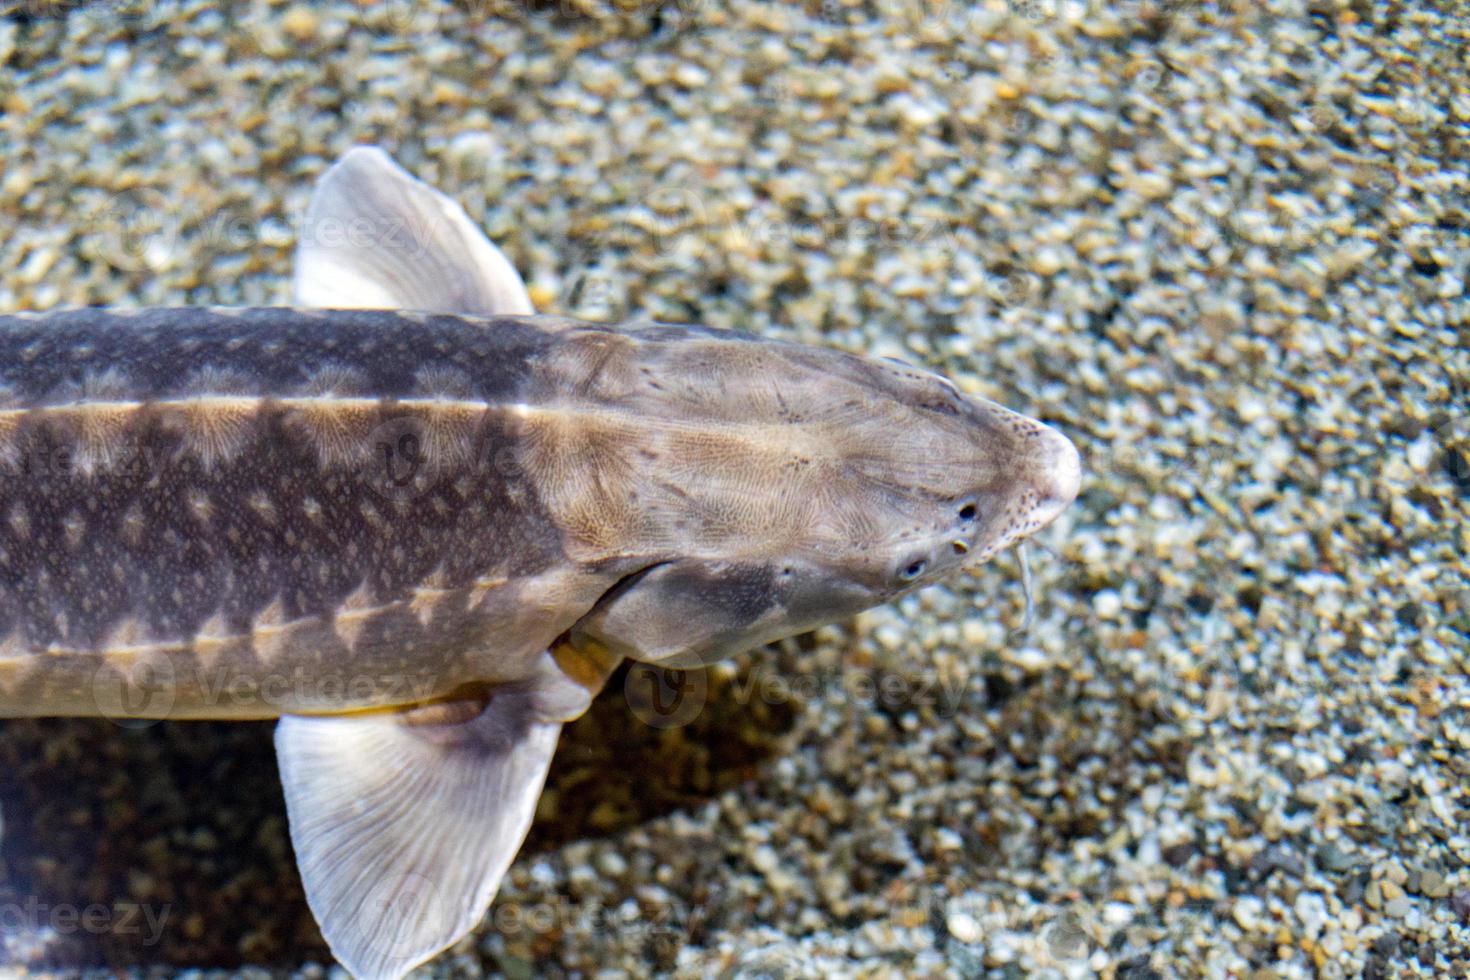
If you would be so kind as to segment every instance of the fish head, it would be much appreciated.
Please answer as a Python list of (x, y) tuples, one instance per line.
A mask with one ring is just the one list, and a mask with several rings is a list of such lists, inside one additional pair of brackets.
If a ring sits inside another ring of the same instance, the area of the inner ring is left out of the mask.
[(964, 568), (979, 565), (1052, 523), (1078, 495), (1081, 459), (1073, 443), (1059, 430), (982, 398), (965, 394), (940, 374), (895, 361), (862, 359), (836, 351), (803, 351), (803, 359), (820, 364), (830, 386), (843, 394), (841, 411), (813, 423), (814, 438), (830, 449), (831, 464), (823, 482), (826, 513), (815, 513), (801, 542), (806, 555), (838, 576), (860, 585), (878, 601), (887, 601)]
[[(722, 359), (709, 350), (696, 364), (664, 365), (662, 391), (679, 388), (676, 377), (702, 394), (670, 417), (682, 420), (660, 435), (660, 453), (669, 464), (646, 482), (676, 487), (679, 501), (665, 505), (676, 527), (659, 561), (636, 571), (605, 596), (578, 626), (579, 634), (636, 659), (680, 666), (706, 663), (850, 616), (985, 561), (1052, 522), (1078, 495), (1081, 460), (1071, 441), (1056, 429), (960, 390), (936, 373), (894, 362), (866, 359), (833, 350), (763, 342)], [(689, 424), (694, 405), (726, 427)]]

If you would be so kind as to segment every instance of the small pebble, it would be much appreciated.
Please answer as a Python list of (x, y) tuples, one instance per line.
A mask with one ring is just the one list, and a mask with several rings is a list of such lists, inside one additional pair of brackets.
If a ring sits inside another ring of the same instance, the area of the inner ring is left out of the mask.
[(1260, 899), (1253, 896), (1244, 896), (1236, 900), (1232, 912), (1232, 917), (1241, 928), (1250, 932), (1260, 927), (1262, 920), (1263, 904)]
[(979, 943), (983, 938), (983, 931), (979, 922), (970, 914), (962, 912), (951, 912), (946, 919), (946, 927), (951, 936), (961, 943), (970, 944)]
[(318, 27), (318, 21), (317, 16), (310, 8), (300, 6), (291, 8), (283, 15), (281, 25), (283, 30), (298, 42), (305, 42), (311, 40), (316, 34)]
[(1423, 869), (1419, 875), (1418, 892), (1428, 898), (1441, 898), (1447, 895), (1449, 890), (1447, 881), (1443, 874), (1432, 869)]

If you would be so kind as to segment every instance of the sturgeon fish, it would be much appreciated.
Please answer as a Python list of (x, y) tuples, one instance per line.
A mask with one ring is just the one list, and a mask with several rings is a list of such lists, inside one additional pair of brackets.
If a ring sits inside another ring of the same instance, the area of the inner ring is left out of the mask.
[(910, 366), (721, 330), (646, 322), (611, 326), (537, 314), (515, 269), (456, 204), (371, 147), (356, 147), (326, 172), (314, 190), (296, 260), (293, 308), (92, 309), (0, 316), (0, 716), (279, 720), (275, 739), (292, 840), (308, 902), (335, 957), (359, 979), (396, 978), (450, 946), (481, 921), (528, 828), (562, 724), (577, 718), (623, 658), (687, 668), (845, 618), (989, 558), (1052, 521), (1078, 493), (1079, 455), (1063, 434)]

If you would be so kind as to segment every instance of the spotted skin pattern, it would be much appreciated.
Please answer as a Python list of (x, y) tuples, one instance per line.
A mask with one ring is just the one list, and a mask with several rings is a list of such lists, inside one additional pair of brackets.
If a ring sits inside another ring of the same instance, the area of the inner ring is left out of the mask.
[[(90, 310), (0, 320), (0, 585), (0, 714), (92, 713), (96, 672), (160, 660), (180, 689), (168, 693), (173, 716), (253, 716), (416, 700), (496, 677), (496, 664), (470, 661), (498, 633), (506, 661), (540, 652), (565, 623), (525, 624), (514, 589), (563, 567), (557, 536), (526, 483), (496, 469), (493, 448), (513, 442), (516, 423), (498, 408), (521, 397), (526, 360), (547, 346), (542, 329), (461, 318), (362, 312), (151, 310), (131, 316)], [(450, 396), (424, 379), (465, 379)], [(377, 455), (397, 442), (413, 452), (394, 460)], [(448, 449), (430, 463), (436, 435)]]

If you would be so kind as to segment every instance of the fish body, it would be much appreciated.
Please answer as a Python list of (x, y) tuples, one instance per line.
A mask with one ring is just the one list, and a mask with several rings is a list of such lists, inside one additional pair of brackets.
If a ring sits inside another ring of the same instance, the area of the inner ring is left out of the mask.
[[(975, 463), (965, 472), (934, 473), (926, 446), (870, 459), (848, 450), (897, 419), (872, 412), (871, 386), (913, 387), (920, 406), (901, 409), (953, 422), (959, 437), (989, 421), (988, 440), (1047, 438), (1047, 431), (992, 405), (978, 412), (951, 388), (910, 368), (702, 329), (650, 324), (613, 328), (550, 317), (479, 317), (386, 311), (185, 308), (0, 317), (0, 426), (0, 578), (1, 714), (90, 714), (142, 677), (131, 711), (180, 718), (268, 717), (394, 707), (441, 699), (466, 686), (514, 680), (626, 575), (676, 562), (745, 563), (744, 602), (771, 606), (778, 577), (762, 560), (806, 537), (814, 563), (862, 538), (880, 509), (903, 517), (904, 495), (939, 486), (923, 503), (976, 506), (1010, 523), (995, 548), (1046, 516), (1010, 473)], [(911, 507), (917, 560), (933, 564), (983, 551), (981, 519), (955, 519), (947, 556), (924, 544), (923, 507)], [(873, 593), (898, 572), (878, 566), (863, 572)], [(810, 625), (833, 614), (831, 595), (824, 595)]]
[[(0, 716), (77, 715), (185, 718), (279, 718), (277, 745), (293, 838), (309, 901), (335, 954), (359, 977), (396, 977), (453, 942), (480, 919), (525, 833), (561, 724), (579, 715), (621, 658), (688, 667), (842, 618), (991, 556), (1052, 520), (1077, 494), (1078, 454), (1061, 434), (910, 366), (708, 328), (647, 323), (608, 326), (534, 314), (516, 272), (450, 201), (407, 175), (377, 150), (351, 152), (319, 184), (298, 261), (295, 308), (92, 310), (0, 317)], [(386, 233), (332, 240), (332, 225)]]
[(0, 715), (93, 714), (137, 680), (130, 714), (222, 718), (354, 710), (433, 700), (466, 685), (514, 678), (576, 618), (575, 609), (612, 571), (570, 566), (530, 482), (500, 450), (523, 439), (533, 360), (552, 344), (551, 332), (530, 323), (367, 311), (157, 309), (128, 314), (89, 310), (0, 319), (0, 583)]

